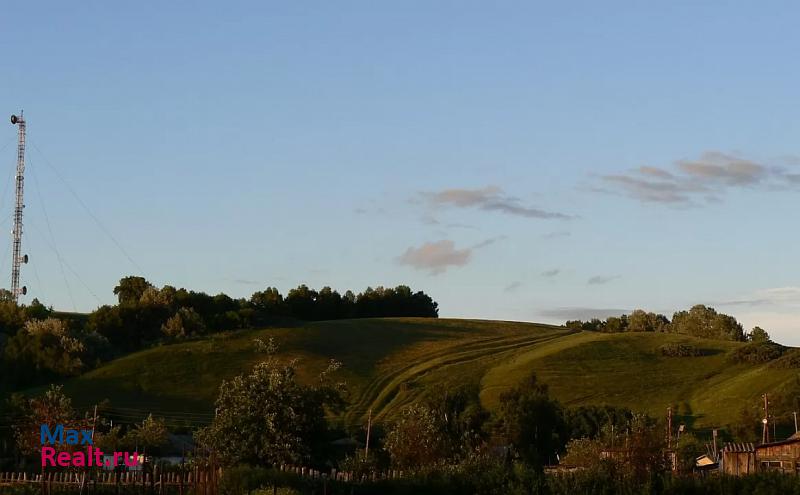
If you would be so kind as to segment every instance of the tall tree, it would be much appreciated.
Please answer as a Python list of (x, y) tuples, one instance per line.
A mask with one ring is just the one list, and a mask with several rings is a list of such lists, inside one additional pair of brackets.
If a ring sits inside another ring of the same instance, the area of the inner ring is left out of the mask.
[(119, 305), (137, 304), (146, 290), (152, 286), (145, 278), (138, 276), (129, 276), (121, 279), (118, 284), (114, 289), (114, 294), (118, 296)]
[(268, 354), (266, 359), (255, 365), (249, 373), (238, 376), (229, 381), (223, 381), (216, 404), (216, 415), (212, 423), (198, 433), (198, 438), (203, 446), (214, 451), (223, 462), (232, 464), (244, 462), (272, 465), (288, 462), (308, 461), (314, 452), (314, 447), (324, 442), (327, 425), (325, 419), (326, 406), (337, 409), (343, 405), (342, 385), (333, 383), (330, 375), (340, 366), (333, 361), (314, 385), (302, 385), (297, 381), (296, 361), (285, 363), (274, 357), (275, 344), (256, 341), (257, 346)]
[(771, 338), (767, 331), (760, 327), (756, 325), (749, 333), (747, 337), (748, 341), (753, 342), (757, 342), (761, 343), (766, 342), (771, 342)]
[(566, 428), (562, 409), (559, 403), (549, 397), (547, 386), (539, 382), (535, 373), (531, 373), (523, 382), (513, 389), (501, 394), (498, 416), (502, 430), (520, 457), (532, 466), (540, 466), (555, 461), (557, 455), (563, 448), (566, 441)]
[(442, 416), (428, 406), (421, 404), (414, 404), (403, 409), (401, 415), (392, 425), (385, 439), (385, 449), (389, 453), (393, 465), (399, 469), (416, 471), (426, 467), (432, 467), (444, 461), (447, 454), (445, 438), (442, 434), (444, 429)]
[(63, 393), (62, 386), (52, 386), (40, 396), (29, 399), (17, 398), (15, 405), (20, 418), (14, 428), (17, 445), (21, 452), (28, 454), (39, 452), (42, 446), (40, 432), (41, 425), (46, 425), (52, 429), (58, 424), (62, 424), (68, 427), (74, 425), (76, 416), (70, 398)]
[(719, 313), (713, 308), (702, 305), (695, 305), (688, 311), (676, 312), (673, 316), (671, 327), (672, 332), (708, 338), (741, 341), (745, 340), (744, 328), (731, 316)]

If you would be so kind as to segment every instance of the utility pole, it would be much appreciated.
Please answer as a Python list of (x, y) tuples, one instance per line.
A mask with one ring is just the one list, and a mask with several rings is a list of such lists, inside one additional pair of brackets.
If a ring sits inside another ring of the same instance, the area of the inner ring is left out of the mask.
[(714, 462), (718, 462), (717, 438), (718, 434), (718, 431), (715, 427), (712, 432), (713, 444), (713, 450)]
[(369, 447), (370, 440), (371, 424), (371, 416), (372, 412), (370, 407), (368, 414), (368, 421), (366, 438), (365, 449), (365, 461), (368, 457)]
[[(90, 443), (93, 447), (97, 420), (97, 405), (95, 405), (94, 408), (92, 427), (91, 436), (91, 441)], [(84, 488), (86, 484), (86, 477), (88, 473), (84, 472), (81, 479), (79, 494), (82, 495)]]
[(768, 400), (768, 394), (763, 394), (764, 402), (764, 417), (762, 421), (763, 426), (762, 435), (762, 443), (769, 443), (769, 423)]
[(20, 269), (21, 264), (28, 262), (28, 255), (21, 255), (22, 229), (23, 225), (22, 223), (24, 204), (23, 194), (24, 190), (25, 155), (26, 133), (26, 123), (21, 112), (19, 116), (11, 115), (11, 123), (18, 126), (18, 152), (16, 174), (16, 195), (13, 226), (12, 255), (12, 273), (11, 290), (12, 296), (16, 302), (19, 296), (27, 294), (27, 287), (19, 287)]
[(667, 417), (667, 445), (668, 449), (672, 448), (671, 442), (672, 432), (672, 408), (668, 406)]
[(615, 440), (615, 426), (613, 422), (611, 424), (611, 448), (614, 449), (615, 445), (614, 446)]

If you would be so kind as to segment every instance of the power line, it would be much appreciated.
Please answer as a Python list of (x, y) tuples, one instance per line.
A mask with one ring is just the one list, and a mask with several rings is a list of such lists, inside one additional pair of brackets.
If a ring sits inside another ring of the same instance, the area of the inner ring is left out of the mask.
[[(4, 206), (6, 197), (13, 173), (13, 169), (9, 169), (9, 171), (5, 185), (2, 195), (2, 197), (0, 197), (0, 203)], [(0, 206), (1, 209), (3, 207), (1, 206)]]
[(37, 285), (37, 291), (41, 296), (41, 300), (47, 301), (47, 299), (43, 289), (44, 287), (39, 276), (37, 267), (37, 263), (33, 262), (32, 267), (36, 279)]
[(0, 262), (0, 268), (4, 268), (5, 267), (5, 263), (8, 257), (11, 247), (10, 245), (7, 245), (3, 255), (2, 262)]
[(13, 137), (6, 140), (8, 141), (4, 143), (2, 147), (0, 147), (0, 153), (6, 149), (13, 141), (14, 143), (14, 139)]
[(57, 247), (57, 244), (51, 226), (45, 205), (41, 193), (41, 188), (39, 184), (38, 177), (34, 167), (30, 166), (33, 163), (29, 160), (29, 168), (33, 176), (36, 187), (37, 196), (39, 200), (46, 223), (47, 228), (50, 235), (59, 265), (60, 271), (68, 293), (70, 300), (72, 304), (73, 310), (77, 312), (77, 307), (68, 281), (66, 275), (62, 261), (62, 257)]
[(100, 299), (91, 289), (75, 270), (71, 267), (67, 261), (60, 257), (58, 250), (52, 245), (51, 245), (42, 232), (38, 228), (35, 223), (29, 221), (29, 224), (36, 230), (45, 242), (46, 245), (53, 251), (63, 264), (76, 278), (84, 287), (90, 295), (91, 295), (97, 300), (100, 305), (103, 302)]
[(76, 200), (84, 209), (87, 213), (95, 222), (98, 226), (109, 238), (134, 267), (142, 274), (145, 272), (141, 268), (126, 251), (121, 244), (111, 233), (80, 197), (76, 192), (69, 184), (57, 169), (52, 164), (38, 147), (35, 142), (30, 141), (31, 144), (43, 159), (48, 166), (52, 169), (64, 185)]

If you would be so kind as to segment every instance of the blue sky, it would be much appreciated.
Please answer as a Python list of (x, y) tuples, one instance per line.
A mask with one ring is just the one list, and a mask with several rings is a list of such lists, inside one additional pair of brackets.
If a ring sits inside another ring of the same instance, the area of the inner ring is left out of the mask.
[[(628, 2), (442, 2), (78, 2), (19, 2), (6, 6), (2, 17), (0, 105), (9, 114), (24, 107), (30, 134), (24, 250), (32, 256), (22, 273), (31, 294), (59, 308), (87, 310), (113, 300), (112, 288), (121, 276), (140, 272), (153, 282), (242, 296), (269, 285), (285, 291), (299, 283), (357, 289), (403, 283), (425, 290), (441, 303), (441, 315), (555, 322), (642, 307), (667, 313), (701, 302), (737, 316), (748, 328), (760, 323), (782, 342), (800, 345), (800, 288), (795, 221), (800, 181), (799, 66), (794, 62), (800, 7), (791, 2)], [(6, 173), (0, 173), (0, 188), (13, 173), (15, 129), (8, 123), (0, 138)], [(10, 187), (2, 196), (0, 229), (9, 232)], [(10, 272), (6, 253), (0, 273)]]

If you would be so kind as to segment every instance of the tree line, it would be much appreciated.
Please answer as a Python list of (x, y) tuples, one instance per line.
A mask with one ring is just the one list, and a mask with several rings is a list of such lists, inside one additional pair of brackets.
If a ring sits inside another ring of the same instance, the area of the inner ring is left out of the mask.
[(158, 344), (215, 333), (278, 324), (290, 324), (294, 319), (307, 321), (375, 317), (438, 317), (438, 303), (422, 291), (413, 291), (407, 286), (369, 288), (357, 294), (349, 290), (341, 294), (327, 286), (317, 290), (301, 285), (289, 291), (285, 296), (274, 287), (255, 292), (248, 298), (235, 299), (223, 293), (212, 295), (167, 285), (157, 287), (142, 277), (130, 276), (121, 279), (113, 291), (118, 300), (117, 304), (101, 306), (87, 315), (56, 312), (35, 299), (30, 305), (17, 304), (7, 291), (0, 291), (0, 369), (4, 377), (2, 388), (11, 389), (55, 381), (63, 377), (78, 375), (120, 355)]
[(761, 342), (770, 340), (768, 333), (759, 327), (754, 327), (749, 334), (745, 332), (742, 325), (732, 316), (717, 312), (714, 308), (699, 304), (687, 310), (675, 312), (671, 320), (664, 315), (637, 309), (629, 315), (613, 316), (603, 320), (596, 318), (587, 321), (571, 320), (565, 323), (566, 327), (573, 329), (611, 333), (626, 332), (657, 332), (683, 334), (698, 337), (723, 340)]

